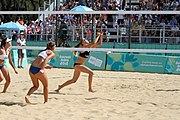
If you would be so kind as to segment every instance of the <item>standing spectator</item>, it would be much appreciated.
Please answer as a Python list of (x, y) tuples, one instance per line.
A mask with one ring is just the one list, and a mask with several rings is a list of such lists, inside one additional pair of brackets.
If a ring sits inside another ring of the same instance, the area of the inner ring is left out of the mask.
[(19, 20), (19, 23), (22, 25), (24, 25), (24, 19), (22, 15)]
[[(26, 49), (18, 49), (18, 68), (23, 68), (22, 64), (24, 56), (25, 50)], [(24, 32), (22, 32), (20, 33), (20, 37), (21, 38), (17, 39), (17, 46), (25, 46), (26, 44), (26, 42)]]
[(105, 36), (106, 40), (105, 38), (105, 42), (109, 42), (110, 35), (110, 31), (109, 33), (108, 29), (106, 29)]
[[(62, 37), (65, 35), (65, 33), (63, 33), (63, 29), (65, 31), (65, 29), (67, 30), (68, 26), (66, 24), (64, 20), (62, 20), (61, 25), (60, 24), (59, 33), (58, 33), (58, 41), (57, 42), (58, 42), (58, 47), (60, 47), (61, 44), (62, 44), (63, 41), (65, 38)], [(67, 33), (66, 34), (67, 34)]]
[[(118, 15), (117, 19), (118, 17), (117, 24), (119, 25), (124, 24), (124, 18), (123, 14), (118, 14)], [(122, 11), (124, 10), (119, 10)]]
[(168, 42), (170, 43), (176, 43), (177, 41), (176, 42), (176, 38), (178, 35), (179, 28), (176, 24), (173, 26), (171, 26), (171, 32), (170, 36), (173, 37), (170, 39), (172, 40)]
[(148, 0), (146, 6), (148, 10), (152, 10), (153, 4), (152, 0)]
[[(118, 15), (116, 14), (114, 14), (113, 17), (113, 26), (114, 28), (117, 23), (118, 17), (117, 19)], [(118, 11), (119, 10), (118, 5), (116, 1), (114, 1), (113, 5), (113, 9), (111, 10), (115, 11)]]
[(40, 29), (40, 23), (38, 22), (36, 22), (35, 29), (36, 40), (39, 40), (40, 38), (40, 32), (41, 34)]

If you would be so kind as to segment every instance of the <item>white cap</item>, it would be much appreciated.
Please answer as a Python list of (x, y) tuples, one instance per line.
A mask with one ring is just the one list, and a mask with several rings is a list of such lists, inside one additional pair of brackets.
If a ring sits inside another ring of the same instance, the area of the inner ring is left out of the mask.
[(22, 35), (24, 35), (24, 32), (19, 33)]
[(11, 42), (12, 40), (13, 39), (7, 38), (6, 42)]

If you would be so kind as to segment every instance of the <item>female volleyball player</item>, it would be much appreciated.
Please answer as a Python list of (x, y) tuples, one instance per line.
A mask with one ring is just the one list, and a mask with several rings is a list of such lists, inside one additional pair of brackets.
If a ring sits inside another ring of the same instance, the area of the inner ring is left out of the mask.
[(18, 73), (16, 69), (15, 68), (14, 64), (13, 64), (11, 55), (10, 50), (11, 43), (11, 39), (5, 38), (7, 37), (3, 37), (1, 38), (0, 51), (0, 69), (2, 73), (2, 75), (0, 72), (0, 83), (5, 77), (6, 82), (4, 86), (4, 88), (2, 92), (5, 93), (7, 90), (8, 86), (9, 86), (11, 81), (10, 80), (10, 75), (8, 70), (4, 65), (5, 59), (9, 59), (9, 62), (12, 67), (17, 75), (17, 73)]
[[(79, 77), (81, 72), (87, 73), (89, 74), (88, 79), (88, 91), (91, 92), (95, 92), (92, 89), (92, 83), (93, 71), (91, 69), (84, 65), (85, 62), (89, 55), (90, 51), (81, 51), (78, 58), (77, 59), (77, 60), (74, 65), (74, 74), (73, 78), (67, 81), (63, 84), (62, 85), (58, 85), (58, 89), (54, 90), (57, 92), (59, 92), (59, 90), (66, 86), (76, 82), (77, 81)], [(102, 45), (102, 38), (103, 32), (100, 32), (96, 38), (92, 43), (90, 43), (86, 40), (85, 39), (81, 39), (80, 43), (76, 46), (74, 47), (78, 48), (76, 47), (87, 48), (96, 48)], [(100, 39), (98, 43), (98, 41), (99, 37)]]
[(49, 43), (48, 41), (47, 47), (46, 49), (40, 52), (38, 56), (32, 63), (29, 70), (29, 74), (33, 84), (33, 88), (32, 86), (25, 97), (25, 99), (26, 103), (30, 103), (29, 98), (29, 97), (33, 92), (37, 90), (39, 86), (39, 81), (37, 80), (40, 80), (42, 82), (43, 86), (44, 102), (45, 104), (48, 100), (48, 79), (45, 73), (44, 69), (50, 69), (53, 67), (47, 64), (49, 60), (51, 60), (55, 55), (53, 51), (54, 51), (55, 47), (55, 43), (51, 41)]

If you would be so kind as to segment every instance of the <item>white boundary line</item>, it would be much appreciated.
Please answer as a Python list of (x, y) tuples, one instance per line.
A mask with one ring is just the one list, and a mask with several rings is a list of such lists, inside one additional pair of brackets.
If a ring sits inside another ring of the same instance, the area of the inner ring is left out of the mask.
[(84, 11), (80, 12), (68, 11), (0, 11), (0, 14), (180, 14), (180, 11)]
[[(155, 49), (120, 49), (104, 48), (68, 48), (60, 47), (56, 47), (56, 49), (54, 50), (58, 51), (62, 50), (63, 51), (96, 51), (111, 52), (128, 52), (135, 53), (133, 52), (142, 53), (180, 53), (180, 50), (171, 50)], [(42, 47), (26, 46), (21, 46), (23, 47), (15, 46), (10, 47), (13, 49), (17, 49), (21, 48), (22, 49), (37, 50), (42, 50), (46, 48), (47, 47)]]

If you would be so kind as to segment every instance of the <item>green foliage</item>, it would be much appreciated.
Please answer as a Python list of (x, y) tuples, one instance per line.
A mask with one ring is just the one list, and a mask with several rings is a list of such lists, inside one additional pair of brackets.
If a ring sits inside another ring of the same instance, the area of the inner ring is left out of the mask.
[[(0, 11), (38, 11), (39, 7), (43, 7), (44, 1), (48, 1), (47, 2), (50, 0), (0, 0)], [(1, 21), (6, 22), (12, 21), (17, 19), (18, 17), (23, 16), (25, 20), (36, 20), (38, 16), (39, 15), (13, 15), (9, 14), (7, 15), (0, 15)]]

